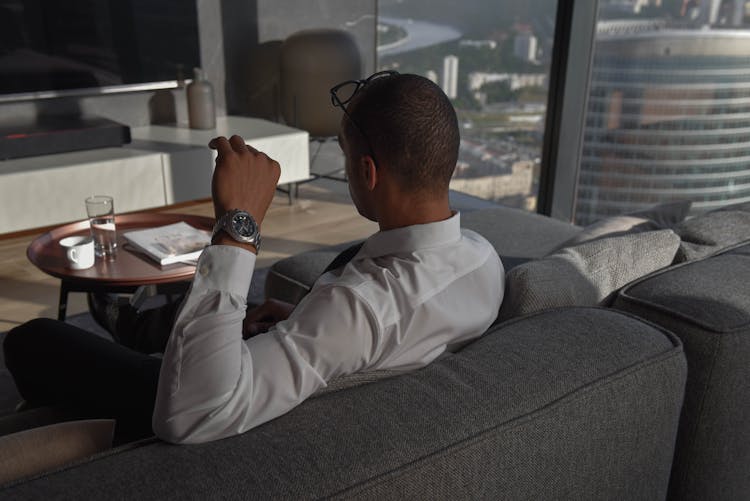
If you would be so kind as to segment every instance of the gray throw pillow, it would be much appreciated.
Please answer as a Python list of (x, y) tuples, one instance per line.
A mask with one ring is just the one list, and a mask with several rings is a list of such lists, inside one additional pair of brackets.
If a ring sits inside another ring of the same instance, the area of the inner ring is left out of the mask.
[(628, 213), (628, 215), (645, 219), (651, 222), (660, 229), (671, 229), (677, 224), (685, 220), (689, 213), (692, 206), (692, 201), (688, 200), (680, 200), (656, 205), (652, 207)]
[(681, 223), (675, 229), (682, 241), (674, 261), (681, 262), (699, 259), (718, 252), (738, 243), (750, 240), (750, 203), (741, 203), (732, 205), (696, 216)]
[(671, 264), (680, 243), (679, 237), (671, 230), (661, 230), (599, 239), (572, 247), (565, 248), (542, 259), (519, 265), (507, 273), (505, 296), (498, 319), (502, 320), (546, 309), (565, 306), (593, 306), (606, 304), (613, 293), (634, 280)]
[(692, 205), (692, 201), (687, 200), (661, 204), (645, 209), (622, 215), (608, 217), (597, 221), (585, 227), (579, 234), (562, 244), (560, 248), (576, 245), (599, 238), (616, 236), (626, 234), (666, 229), (670, 229), (686, 219)]

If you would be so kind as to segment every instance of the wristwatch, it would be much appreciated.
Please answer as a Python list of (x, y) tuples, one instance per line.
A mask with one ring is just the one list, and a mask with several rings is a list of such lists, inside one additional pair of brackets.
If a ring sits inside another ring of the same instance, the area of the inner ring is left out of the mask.
[(213, 229), (212, 238), (216, 236), (220, 231), (224, 231), (236, 241), (247, 244), (253, 244), (259, 252), (260, 248), (261, 238), (258, 226), (255, 220), (248, 212), (238, 209), (233, 209), (220, 217)]

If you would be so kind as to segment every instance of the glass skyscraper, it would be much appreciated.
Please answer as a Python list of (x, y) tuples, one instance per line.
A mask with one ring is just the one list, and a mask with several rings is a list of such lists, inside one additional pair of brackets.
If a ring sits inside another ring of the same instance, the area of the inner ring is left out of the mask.
[(587, 224), (601, 217), (628, 212), (661, 202), (682, 199), (692, 199), (694, 211), (703, 211), (736, 202), (750, 201), (750, 31), (734, 28), (682, 27), (662, 21), (634, 21), (605, 21), (599, 23), (590, 87), (575, 218), (578, 224)]

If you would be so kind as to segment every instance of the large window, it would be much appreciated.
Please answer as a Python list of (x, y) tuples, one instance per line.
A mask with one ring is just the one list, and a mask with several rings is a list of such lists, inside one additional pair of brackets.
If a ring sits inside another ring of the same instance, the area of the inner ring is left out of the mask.
[(750, 7), (745, 0), (720, 0), (693, 2), (658, 0), (644, 1), (600, 0), (588, 97), (574, 214), (576, 223), (586, 224), (602, 217), (631, 211), (658, 203), (680, 199), (692, 199), (694, 213), (735, 202), (750, 201), (750, 24)]
[(378, 0), (378, 69), (390, 69), (423, 75), (438, 83), (452, 100), (457, 110), (462, 138), (458, 164), (451, 185), (452, 189), (506, 205), (532, 210), (536, 209), (557, 0), (463, 0)]

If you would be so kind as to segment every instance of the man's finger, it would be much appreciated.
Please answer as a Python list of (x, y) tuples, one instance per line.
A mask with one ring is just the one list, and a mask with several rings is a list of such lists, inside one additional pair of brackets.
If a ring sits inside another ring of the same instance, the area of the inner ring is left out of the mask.
[(217, 150), (219, 157), (224, 156), (233, 151), (231, 145), (225, 136), (221, 136), (211, 140), (209, 143), (209, 148)]
[(274, 323), (254, 323), (247, 326), (243, 331), (243, 339), (247, 339), (251, 337), (268, 331), (273, 327)]
[(246, 152), (246, 145), (244, 140), (241, 136), (237, 135), (233, 135), (229, 140), (229, 142), (233, 150), (239, 154)]
[(269, 312), (268, 304), (269, 303), (265, 302), (257, 307), (247, 311), (246, 314), (245, 321), (249, 323), (258, 321), (264, 317), (268, 316)]
[(270, 328), (274, 326), (276, 322), (255, 322), (249, 326), (249, 331), (253, 333), (258, 333), (267, 332)]

